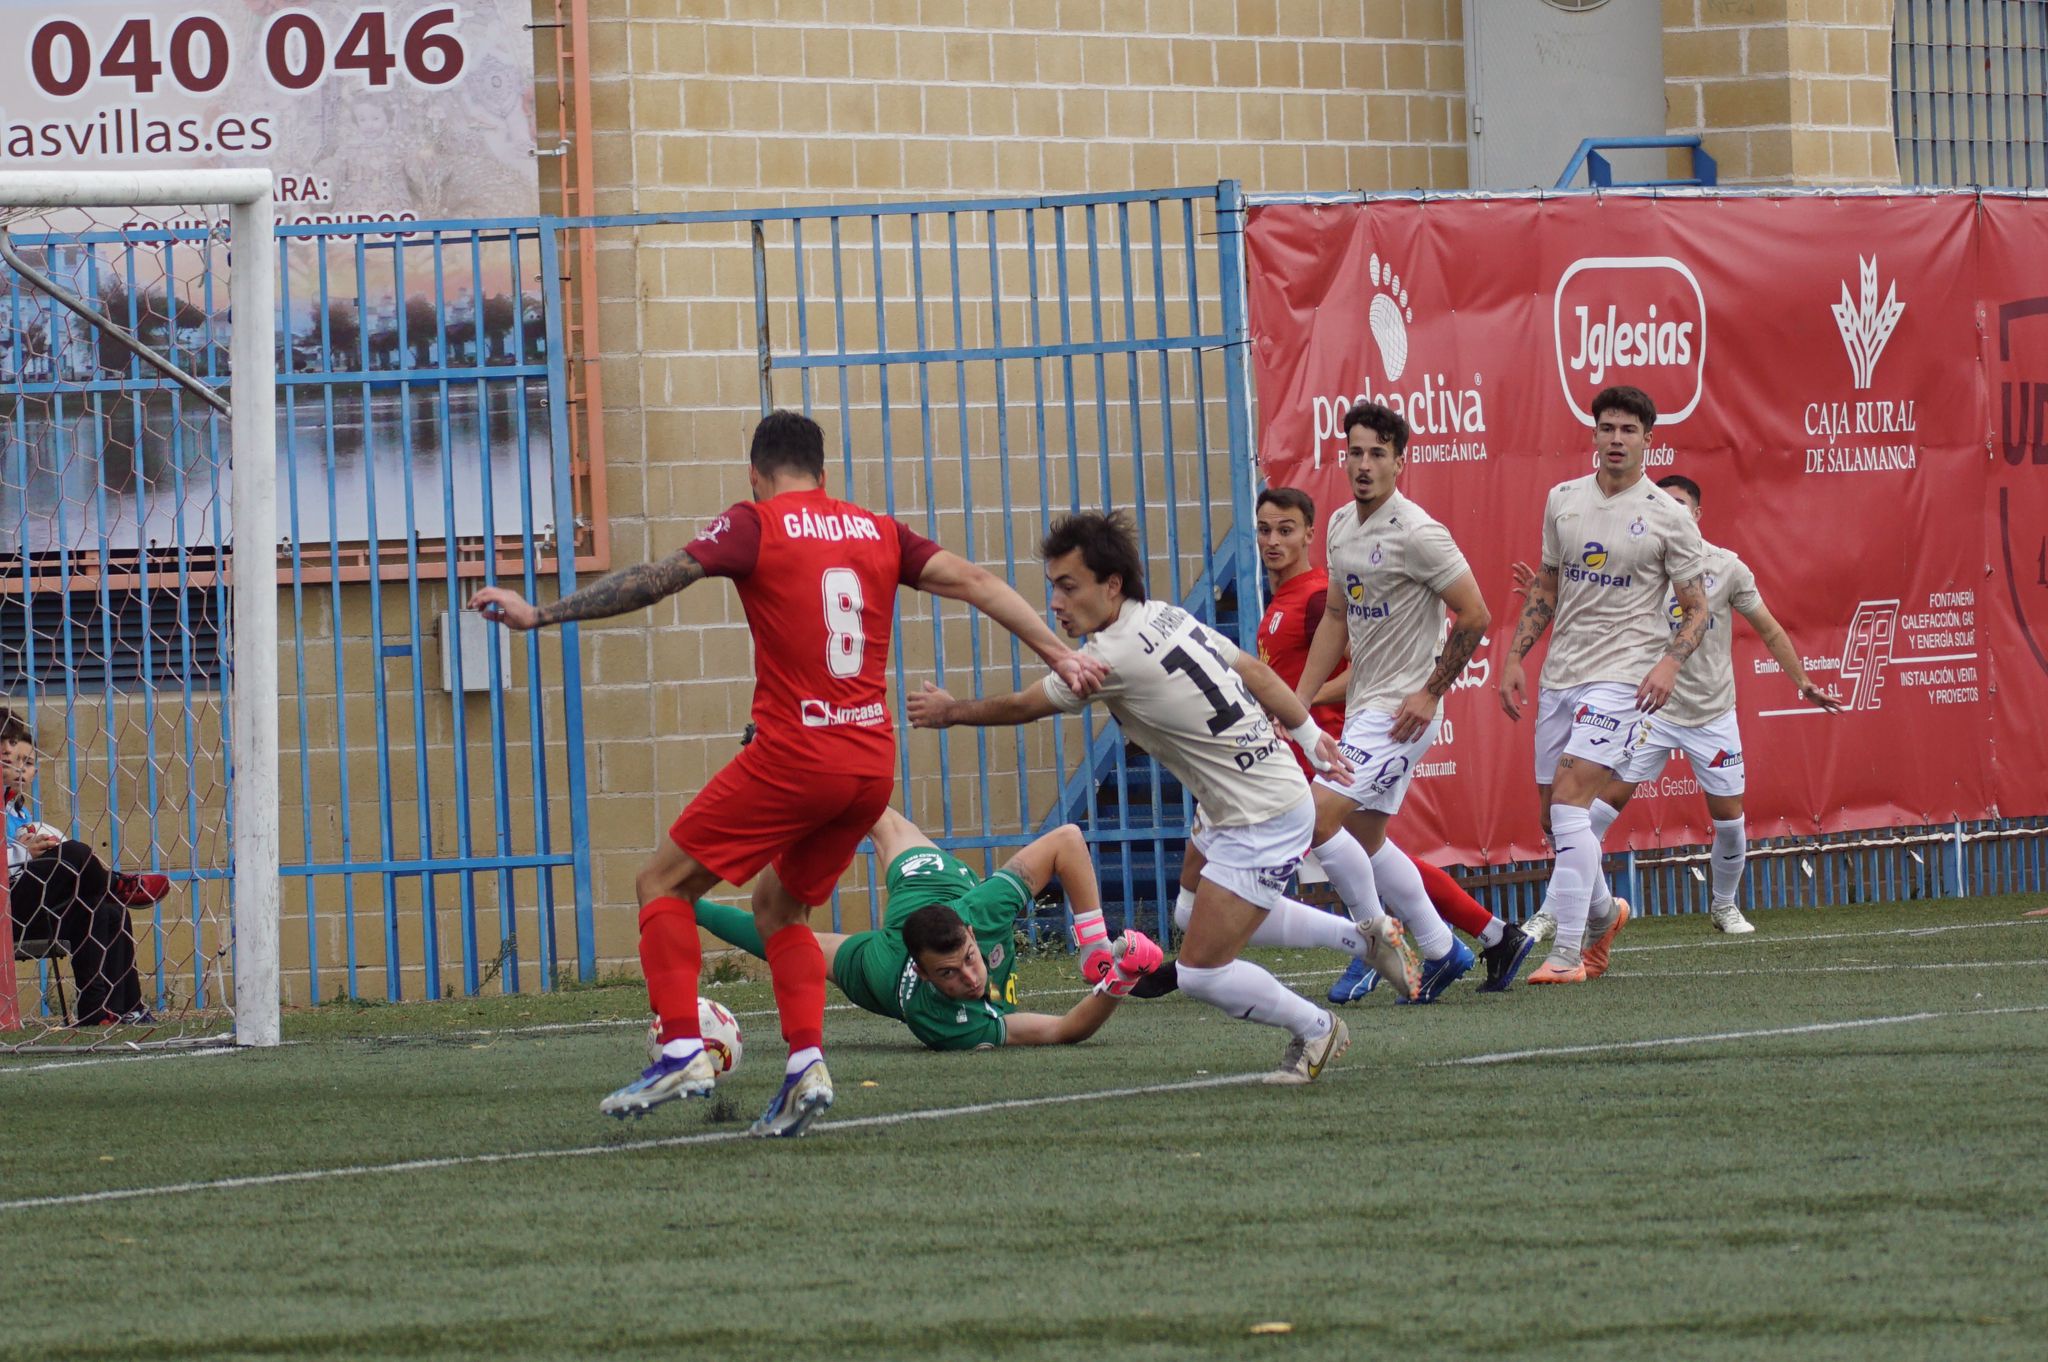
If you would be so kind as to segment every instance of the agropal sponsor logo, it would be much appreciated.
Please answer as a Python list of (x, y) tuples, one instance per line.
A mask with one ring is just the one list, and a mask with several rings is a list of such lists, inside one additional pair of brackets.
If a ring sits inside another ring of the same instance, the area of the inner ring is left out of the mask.
[(1416, 315), (1416, 302), (1394, 263), (1374, 254), (1369, 259), (1367, 296), (1360, 310), (1378, 360), (1378, 377), (1365, 377), (1353, 395), (1314, 396), (1312, 406), (1315, 441), (1314, 468), (1341, 461), (1347, 434), (1341, 426), (1346, 412), (1357, 402), (1374, 402), (1403, 416), (1412, 431), (1405, 458), (1412, 463), (1485, 461), (1488, 456), (1485, 441), (1486, 426), (1481, 375), (1476, 371), (1461, 376), (1411, 363), (1418, 358), (1410, 330)]
[[(1917, 466), (1915, 399), (1903, 393), (1884, 398), (1823, 394), (1803, 405), (1803, 431), (1811, 443), (1806, 447), (1804, 472), (1811, 474), (1907, 472)], [(1857, 256), (1857, 292), (1853, 297), (1847, 279), (1840, 282), (1840, 299), (1828, 307), (1843, 342), (1851, 394), (1872, 392), (1879, 364), (1909, 305), (1898, 297), (1897, 279), (1893, 279), (1879, 298), (1880, 275), (1878, 258)]]
[(1658, 430), (1686, 420), (1700, 404), (1708, 344), (1708, 316), (1703, 292), (1690, 266), (1672, 257), (1584, 257), (1568, 267), (1558, 281), (1553, 300), (1553, 324), (1559, 379), (1566, 400), (1582, 424), (1593, 427), (1592, 399), (1606, 386), (1627, 385), (1644, 389), (1658, 406)]

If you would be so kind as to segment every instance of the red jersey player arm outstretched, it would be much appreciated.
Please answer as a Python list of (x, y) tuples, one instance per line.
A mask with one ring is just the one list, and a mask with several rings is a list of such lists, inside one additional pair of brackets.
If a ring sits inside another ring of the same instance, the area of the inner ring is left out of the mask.
[(483, 587), (470, 598), (469, 607), (491, 620), (521, 631), (568, 621), (611, 617), (642, 609), (680, 591), (707, 575), (704, 567), (686, 550), (680, 550), (663, 559), (619, 570), (559, 600), (537, 607), (506, 587)]
[(1035, 652), (1076, 695), (1087, 696), (1099, 688), (1109, 669), (1099, 660), (1067, 647), (1017, 591), (993, 573), (943, 548), (925, 564), (916, 582), (918, 588), (932, 594), (968, 603), (995, 620)]

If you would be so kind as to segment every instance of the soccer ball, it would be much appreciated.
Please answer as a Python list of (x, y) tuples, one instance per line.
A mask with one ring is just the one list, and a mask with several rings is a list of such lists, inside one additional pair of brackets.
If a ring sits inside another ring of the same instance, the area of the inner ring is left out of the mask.
[[(717, 1064), (720, 1074), (730, 1073), (739, 1066), (743, 1050), (741, 1028), (734, 1014), (722, 1004), (709, 999), (699, 998), (699, 1027), (705, 1048)], [(647, 1033), (647, 1051), (650, 1062), (657, 1060), (661, 1054), (660, 1024), (657, 1018), (650, 1023)]]

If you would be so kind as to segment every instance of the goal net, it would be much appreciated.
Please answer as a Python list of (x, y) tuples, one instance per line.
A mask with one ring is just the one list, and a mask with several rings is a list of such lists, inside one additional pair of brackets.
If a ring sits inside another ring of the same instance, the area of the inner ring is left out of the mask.
[(0, 1050), (278, 1041), (275, 511), (275, 248), (267, 171), (0, 174), (0, 710), (0, 767), (8, 807), (6, 909), (0, 912)]

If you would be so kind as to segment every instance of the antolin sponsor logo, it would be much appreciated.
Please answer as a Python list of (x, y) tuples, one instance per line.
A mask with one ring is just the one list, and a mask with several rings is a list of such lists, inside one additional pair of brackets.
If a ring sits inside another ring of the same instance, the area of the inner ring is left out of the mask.
[(1554, 297), (1553, 319), (1559, 378), (1565, 397), (1583, 425), (1595, 425), (1590, 401), (1602, 388), (1623, 383), (1644, 389), (1658, 405), (1660, 429), (1688, 418), (1702, 399), (1708, 328), (1704, 295), (1689, 265), (1672, 257), (1594, 257), (1577, 260), (1560, 277)]

